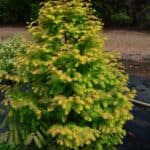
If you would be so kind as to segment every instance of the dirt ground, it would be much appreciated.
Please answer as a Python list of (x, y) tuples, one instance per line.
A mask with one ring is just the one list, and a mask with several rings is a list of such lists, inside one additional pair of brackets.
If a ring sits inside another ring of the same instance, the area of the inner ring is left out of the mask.
[(122, 57), (127, 57), (131, 59), (131, 58), (135, 60), (139, 60), (139, 62), (142, 58), (143, 57), (150, 57), (150, 33), (148, 32), (143, 32), (128, 30), (122, 30), (114, 29), (112, 30), (105, 30), (105, 34), (107, 38), (106, 45), (106, 49), (110, 51), (115, 50), (119, 51), (124, 56)]
[(22, 34), (26, 36), (27, 32), (26, 34), (26, 29), (23, 27), (13, 27), (9, 26), (11, 27), (0, 27), (0, 40), (3, 40), (13, 36), (17, 34)]
[(143, 32), (128, 30), (122, 30), (115, 29), (111, 30), (105, 30), (105, 34), (107, 38), (106, 45), (106, 50), (110, 51), (115, 50), (119, 51), (120, 52), (122, 56), (122, 60), (128, 73), (131, 75), (134, 75), (150, 79), (150, 32)]

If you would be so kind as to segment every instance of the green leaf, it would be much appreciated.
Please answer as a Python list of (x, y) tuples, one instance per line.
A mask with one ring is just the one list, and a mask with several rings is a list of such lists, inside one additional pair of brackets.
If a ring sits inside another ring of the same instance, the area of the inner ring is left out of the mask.
[(25, 145), (30, 145), (33, 139), (34, 139), (34, 135), (36, 134), (32, 133), (29, 133), (31, 134), (27, 135), (26, 140), (24, 142)]
[(40, 149), (42, 148), (42, 144), (39, 138), (37, 137), (39, 136), (34, 135), (34, 141), (37, 147)]
[(42, 134), (38, 131), (36, 133), (38, 137), (43, 144), (45, 144), (45, 140)]

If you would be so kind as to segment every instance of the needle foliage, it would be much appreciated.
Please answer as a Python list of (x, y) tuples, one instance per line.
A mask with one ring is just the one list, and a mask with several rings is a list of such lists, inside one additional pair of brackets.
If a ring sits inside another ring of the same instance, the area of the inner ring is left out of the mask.
[(127, 89), (127, 82), (128, 78), (121, 64), (113, 53), (104, 52), (104, 38), (102, 32), (102, 23), (94, 16), (89, 2), (84, 2), (81, 0), (50, 0), (42, 5), (44, 6), (40, 10), (38, 19), (30, 24), (28, 29), (34, 40), (33, 42), (25, 41), (26, 52), (18, 54), (13, 64), (16, 69), (14, 73), (2, 75), (5, 78), (14, 81), (14, 85), (6, 89), (6, 96), (3, 102), (10, 110), (3, 123), (7, 124), (9, 129), (7, 133), (1, 134), (10, 146), (20, 146), (25, 148), (32, 145), (32, 148), (36, 147), (40, 149), (69, 150), (93, 150), (114, 149), (116, 145), (120, 143), (125, 134), (123, 127), (126, 121), (132, 118), (130, 112), (132, 105), (130, 101), (134, 96), (134, 92)]

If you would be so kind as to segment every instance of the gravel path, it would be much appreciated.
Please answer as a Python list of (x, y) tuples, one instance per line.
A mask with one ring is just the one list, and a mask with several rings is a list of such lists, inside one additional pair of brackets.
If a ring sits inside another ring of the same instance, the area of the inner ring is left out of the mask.
[(110, 51), (115, 50), (119, 51), (125, 59), (126, 58), (134, 60), (139, 61), (140, 61), (145, 58), (150, 58), (150, 32), (144, 32), (129, 30), (122, 30), (114, 29), (112, 30), (107, 30), (106, 29), (105, 34), (107, 38), (106, 45), (106, 49)]
[(114, 30), (107, 30), (106, 29), (105, 34), (107, 38), (106, 45), (106, 50), (111, 51), (116, 50), (120, 52), (121, 53), (123, 62), (128, 73), (131, 75), (141, 76), (141, 77), (150, 79), (150, 32), (143, 32), (127, 30), (118, 30), (112, 29)]

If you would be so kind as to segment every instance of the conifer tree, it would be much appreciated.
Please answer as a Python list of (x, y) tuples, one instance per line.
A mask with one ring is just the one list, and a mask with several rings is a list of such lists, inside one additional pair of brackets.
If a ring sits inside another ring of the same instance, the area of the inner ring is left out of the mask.
[(126, 121), (132, 118), (130, 112), (132, 105), (130, 101), (134, 96), (134, 92), (127, 89), (127, 82), (128, 78), (122, 66), (118, 61), (116, 56), (112, 53), (104, 52), (104, 38), (102, 32), (102, 24), (93, 14), (90, 3), (79, 0), (49, 0), (44, 4), (40, 10), (38, 19), (30, 24), (28, 29), (33, 38), (33, 42), (25, 41), (27, 53), (19, 53), (16, 58), (14, 65), (17, 71), (4, 77), (15, 82), (15, 84), (6, 90), (6, 97), (3, 102), (8, 106), (9, 112), (4, 121), (9, 127), (9, 132), (4, 135), (8, 144), (13, 146), (20, 145), (35, 145), (39, 148), (47, 149), (66, 150), (92, 150), (113, 149), (116, 145), (120, 143), (125, 134), (123, 127)]

